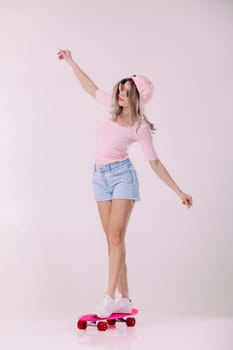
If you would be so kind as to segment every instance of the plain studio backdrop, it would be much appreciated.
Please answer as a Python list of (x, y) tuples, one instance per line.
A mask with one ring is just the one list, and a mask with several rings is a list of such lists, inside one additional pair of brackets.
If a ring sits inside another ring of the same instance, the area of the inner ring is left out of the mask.
[(70, 49), (74, 59), (98, 86), (109, 93), (115, 82), (132, 74), (144, 74), (154, 82), (154, 96), (145, 113), (157, 129), (152, 139), (160, 159), (179, 187), (193, 197), (193, 207), (187, 209), (176, 194), (153, 172), (136, 142), (129, 150), (129, 156), (136, 168), (140, 184), (141, 202), (136, 203), (129, 222), (126, 237), (128, 273), (130, 296), (143, 315), (153, 318), (233, 317), (232, 242), (232, 212), (233, 86), (233, 7), (231, 1), (175, 1), (153, 0), (120, 2), (103, 0), (95, 1), (1, 1), (0, 35), (1, 39), (0, 70), (0, 252), (0, 319), (75, 319), (83, 313), (89, 312), (101, 301), (106, 289), (108, 268), (107, 245), (94, 200), (91, 180), (94, 162), (95, 132), (104, 112), (103, 108), (83, 90), (72, 69), (64, 60), (57, 60), (58, 49)]

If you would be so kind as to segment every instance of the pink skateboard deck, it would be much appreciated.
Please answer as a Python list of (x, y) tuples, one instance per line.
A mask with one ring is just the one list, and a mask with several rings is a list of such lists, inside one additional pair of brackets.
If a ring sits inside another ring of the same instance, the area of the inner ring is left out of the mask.
[(138, 309), (133, 308), (131, 313), (114, 313), (109, 316), (110, 317), (102, 318), (95, 317), (91, 314), (87, 314), (80, 316), (77, 323), (77, 327), (80, 329), (86, 329), (88, 325), (89, 326), (97, 326), (97, 330), (103, 331), (107, 330), (108, 325), (110, 326), (114, 326), (116, 322), (125, 322), (127, 326), (131, 327), (135, 326), (136, 322), (135, 318), (131, 316), (137, 315), (136, 314), (138, 313)]

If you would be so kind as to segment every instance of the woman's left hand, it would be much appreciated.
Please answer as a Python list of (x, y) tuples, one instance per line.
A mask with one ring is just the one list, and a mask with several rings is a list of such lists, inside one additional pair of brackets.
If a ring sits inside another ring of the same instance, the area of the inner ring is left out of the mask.
[(181, 191), (179, 194), (179, 196), (181, 199), (183, 204), (187, 206), (187, 208), (191, 207), (193, 202), (192, 199), (193, 198), (189, 195)]

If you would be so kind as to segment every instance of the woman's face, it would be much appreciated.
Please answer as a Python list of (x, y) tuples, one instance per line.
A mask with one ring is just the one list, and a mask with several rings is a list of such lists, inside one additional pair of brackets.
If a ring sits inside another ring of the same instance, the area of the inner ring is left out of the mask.
[(129, 105), (129, 91), (131, 90), (131, 86), (129, 81), (126, 81), (124, 84), (120, 83), (119, 86), (118, 103), (121, 107), (128, 107)]

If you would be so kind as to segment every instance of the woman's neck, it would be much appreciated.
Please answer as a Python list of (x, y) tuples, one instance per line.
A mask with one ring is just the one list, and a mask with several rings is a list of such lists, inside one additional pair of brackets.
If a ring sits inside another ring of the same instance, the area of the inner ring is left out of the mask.
[(128, 117), (129, 116), (129, 112), (128, 108), (123, 107), (122, 112), (121, 110), (120, 116), (124, 117)]

